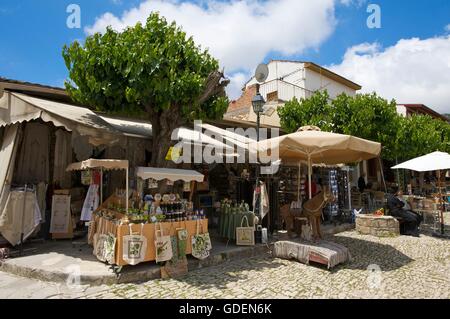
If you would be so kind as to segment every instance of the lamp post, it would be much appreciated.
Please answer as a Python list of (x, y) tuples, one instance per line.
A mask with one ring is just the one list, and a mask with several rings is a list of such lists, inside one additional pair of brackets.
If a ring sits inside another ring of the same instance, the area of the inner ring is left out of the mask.
[[(264, 111), (263, 108), (266, 102), (259, 92), (260, 85), (256, 83), (256, 94), (253, 98), (252, 100), (252, 104), (253, 110), (257, 116), (257, 124), (256, 128), (257, 132), (257, 142), (259, 142), (259, 138), (260, 134), (259, 135), (260, 125), (260, 114)], [(259, 178), (259, 164), (258, 166), (256, 172), (256, 186), (255, 190), (257, 195), (257, 200), (259, 200), (260, 192), (258, 196)], [(256, 206), (258, 207), (257, 216), (260, 216), (260, 205)], [(258, 164), (259, 162), (258, 155), (257, 154), (257, 158)]]

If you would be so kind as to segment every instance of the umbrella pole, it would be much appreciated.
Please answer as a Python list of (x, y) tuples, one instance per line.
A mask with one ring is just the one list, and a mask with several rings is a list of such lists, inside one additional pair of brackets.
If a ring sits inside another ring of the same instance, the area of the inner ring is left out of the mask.
[(300, 188), (301, 172), (301, 162), (299, 162), (298, 167), (298, 179), (297, 184), (298, 182), (297, 193), (297, 202), (301, 201), (300, 200)]
[(308, 154), (308, 175), (309, 195), (309, 199), (313, 199), (312, 198), (311, 180), (312, 170), (311, 155)]
[(101, 166), (100, 171), (100, 204), (104, 203), (103, 202), (103, 169)]
[(126, 212), (128, 215), (128, 200), (129, 196), (128, 189), (128, 179), (129, 175), (128, 168), (126, 170)]
[(439, 169), (438, 174), (439, 186), (439, 201), (442, 202), (441, 210), (440, 214), (441, 224), (441, 233), (443, 236), (445, 232), (444, 217), (443, 213), (445, 208), (445, 204), (443, 200), (443, 197), (441, 183), (441, 172)]

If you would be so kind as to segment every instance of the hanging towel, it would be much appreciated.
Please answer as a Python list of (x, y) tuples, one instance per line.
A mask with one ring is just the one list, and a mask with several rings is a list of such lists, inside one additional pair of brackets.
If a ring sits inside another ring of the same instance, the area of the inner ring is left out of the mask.
[(95, 184), (91, 184), (88, 190), (83, 206), (80, 220), (83, 221), (90, 221), (92, 218), (92, 213), (98, 208), (99, 204), (99, 196), (98, 192), (99, 186)]

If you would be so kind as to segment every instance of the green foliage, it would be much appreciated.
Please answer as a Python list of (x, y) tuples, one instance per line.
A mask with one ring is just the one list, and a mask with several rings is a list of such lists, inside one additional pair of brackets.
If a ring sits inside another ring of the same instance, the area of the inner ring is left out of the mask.
[(401, 117), (399, 123), (398, 138), (400, 143), (399, 158), (403, 160), (438, 151), (450, 152), (450, 125), (442, 121), (433, 119), (433, 118), (427, 115), (416, 115), (409, 118), (405, 118)]
[(228, 102), (226, 98), (215, 96), (200, 105), (197, 101), (205, 89), (205, 82), (211, 72), (218, 70), (219, 64), (207, 51), (203, 50), (174, 23), (170, 24), (156, 13), (152, 13), (144, 26), (140, 23), (121, 32), (117, 32), (109, 28), (103, 35), (97, 34), (87, 37), (83, 45), (76, 41), (63, 49), (63, 55), (71, 81), (65, 83), (66, 89), (76, 101), (93, 106), (100, 110), (114, 113), (139, 114), (150, 111), (154, 114), (173, 107), (181, 113), (182, 118), (194, 119), (206, 117), (213, 118), (221, 116), (225, 112)]
[(383, 145), (382, 157), (389, 160), (402, 159), (407, 159), (423, 155), (438, 150), (450, 152), (450, 124), (434, 119), (428, 116), (414, 116), (410, 118), (405, 118), (397, 114), (395, 101), (388, 101), (375, 94), (358, 94), (353, 97), (343, 94), (333, 100), (329, 100), (327, 92), (316, 92), (311, 98), (291, 101), (278, 111), (282, 128), (288, 132), (295, 132), (299, 127), (307, 125), (315, 125), (326, 131), (351, 135), (379, 142)]
[(300, 127), (308, 125), (314, 125), (321, 128), (324, 131), (331, 131), (332, 129), (331, 107), (329, 103), (329, 94), (325, 91), (323, 92), (318, 92), (308, 99), (301, 99), (300, 101), (295, 98), (291, 101), (287, 102), (284, 107), (278, 109), (278, 113), (281, 121), (281, 127), (288, 132), (294, 132)]

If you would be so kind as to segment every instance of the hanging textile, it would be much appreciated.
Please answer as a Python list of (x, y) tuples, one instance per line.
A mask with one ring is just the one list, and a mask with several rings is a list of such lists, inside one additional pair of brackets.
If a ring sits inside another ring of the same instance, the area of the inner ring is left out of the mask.
[(92, 216), (92, 213), (98, 208), (99, 204), (99, 196), (98, 189), (99, 191), (99, 186), (95, 184), (91, 184), (88, 190), (83, 206), (80, 220), (83, 221), (90, 221)]
[(38, 123), (27, 123), (25, 127), (23, 141), (21, 145), (20, 152), (14, 179), (19, 184), (37, 184), (40, 182), (49, 182), (49, 140), (50, 136), (49, 131), (49, 127), (46, 125)]
[(67, 189), (71, 187), (71, 174), (68, 172), (66, 172), (66, 168), (72, 161), (72, 140), (71, 133), (61, 129), (60, 129), (55, 132), (56, 139), (55, 143), (54, 160), (54, 167), (53, 182), (60, 185), (59, 186), (64, 189)]
[(37, 185), (36, 190), (37, 203), (39, 207), (39, 209), (41, 213), (41, 222), (45, 222), (46, 218), (45, 217), (45, 213), (47, 208), (46, 205), (46, 197), (48, 185), (42, 182)]
[(259, 187), (255, 189), (253, 199), (254, 213), (258, 212), (258, 216), (259, 216), (261, 221), (262, 221), (269, 211), (269, 196), (267, 191), (266, 184), (262, 182), (260, 182)]
[(12, 190), (9, 194), (6, 205), (0, 216), (0, 231), (3, 237), (13, 246), (20, 244), (21, 240), (22, 233), (25, 241), (34, 231), (41, 221), (41, 215), (34, 190), (31, 190), (26, 192), (22, 190)]
[(0, 152), (0, 214), (4, 209), (8, 197), (13, 175), (14, 169), (14, 164), (16, 160), (16, 156), (19, 142), (20, 138), (20, 124), (14, 124), (16, 125), (11, 125), (5, 128), (2, 141)]

